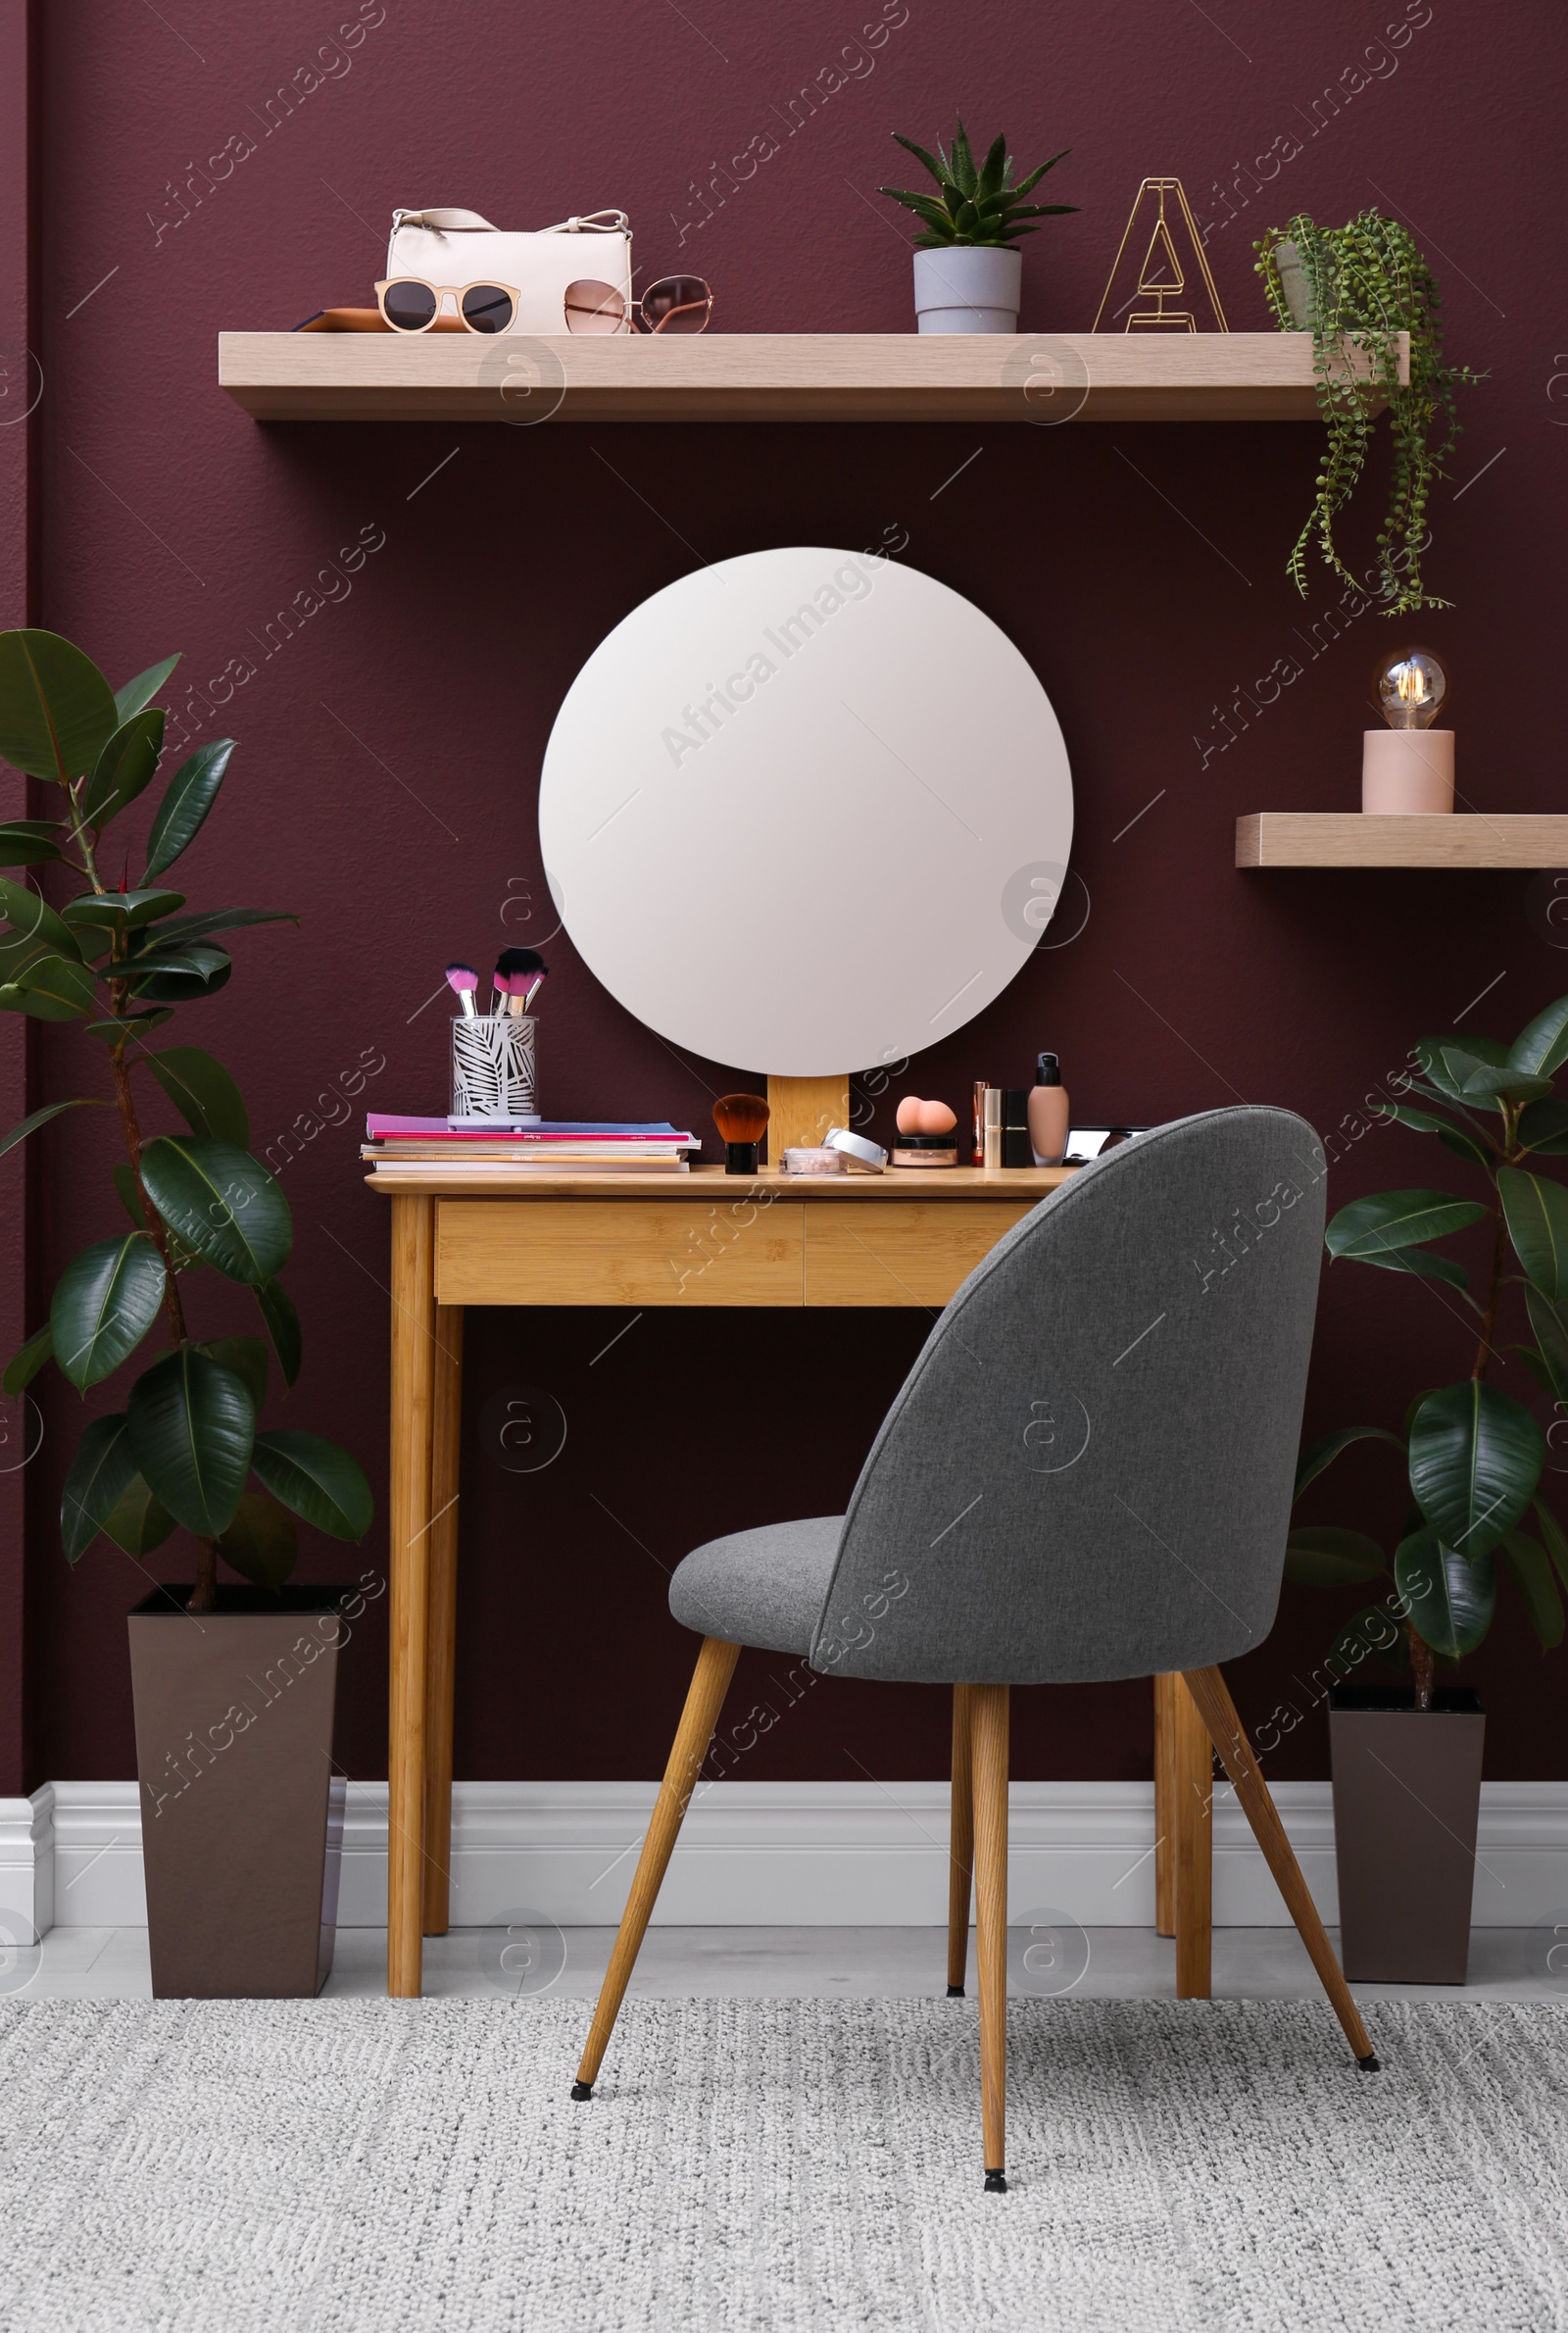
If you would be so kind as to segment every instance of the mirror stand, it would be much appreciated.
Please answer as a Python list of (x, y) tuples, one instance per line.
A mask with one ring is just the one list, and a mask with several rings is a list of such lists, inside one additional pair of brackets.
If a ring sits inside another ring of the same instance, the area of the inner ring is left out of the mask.
[(767, 1092), (770, 1114), (767, 1134), (767, 1163), (776, 1167), (786, 1147), (817, 1147), (830, 1126), (849, 1126), (850, 1095), (848, 1072), (838, 1075), (804, 1077), (767, 1075)]

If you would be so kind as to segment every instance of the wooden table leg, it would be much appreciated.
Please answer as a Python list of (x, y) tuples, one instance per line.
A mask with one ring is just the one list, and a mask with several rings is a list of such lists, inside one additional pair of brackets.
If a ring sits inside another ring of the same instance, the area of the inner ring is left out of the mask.
[(1171, 1713), (1173, 1677), (1168, 1673), (1153, 1676), (1153, 1732), (1155, 1931), (1160, 1937), (1175, 1937), (1174, 1899), (1173, 1811), (1171, 1786), (1174, 1749)]
[(392, 1997), (417, 1997), (421, 1987), (422, 1853), (429, 1593), (431, 1451), (435, 1366), (434, 1201), (411, 1194), (392, 1198), (391, 1446), (389, 1511), (390, 1652), (389, 1751), (388, 1990)]
[(428, 1661), (426, 1695), (422, 1925), (425, 1936), (446, 1934), (450, 1916), (451, 1818), (459, 1524), (463, 1307), (436, 1307), (431, 1471), (431, 1519), (429, 1528)]
[(1207, 1728), (1183, 1678), (1170, 1677), (1171, 1698), (1173, 1836), (1175, 1849), (1173, 1873), (1178, 1999), (1208, 1999), (1211, 1992), (1211, 1852), (1212, 1748)]

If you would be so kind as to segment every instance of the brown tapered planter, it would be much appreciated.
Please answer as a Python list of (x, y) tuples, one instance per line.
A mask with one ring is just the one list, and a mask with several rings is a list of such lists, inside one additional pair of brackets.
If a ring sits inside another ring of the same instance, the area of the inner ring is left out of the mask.
[(1417, 1713), (1410, 1688), (1342, 1687), (1330, 1694), (1330, 1727), (1342, 1964), (1350, 1980), (1460, 1985), (1466, 1980), (1485, 1727), (1479, 1697), (1468, 1688), (1439, 1688), (1431, 1712)]
[(350, 1590), (219, 1588), (217, 1612), (196, 1617), (183, 1611), (190, 1590), (176, 1584), (150, 1597), (128, 1616), (153, 1989), (156, 1998), (311, 1998), (318, 1992), (332, 1965), (345, 1788), (332, 1758), (338, 1660), (351, 1631), (341, 1614)]

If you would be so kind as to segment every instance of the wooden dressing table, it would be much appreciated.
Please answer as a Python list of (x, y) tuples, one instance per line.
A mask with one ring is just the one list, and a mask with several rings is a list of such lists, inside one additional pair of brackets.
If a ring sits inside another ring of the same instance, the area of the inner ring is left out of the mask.
[[(463, 1321), (465, 1306), (923, 1307), (935, 1314), (1001, 1237), (1071, 1170), (891, 1169), (881, 1175), (787, 1179), (771, 1168), (742, 1179), (711, 1166), (681, 1173), (464, 1175), (439, 1168), (366, 1177), (392, 1205), (388, 1994), (409, 1998), (421, 1992), (421, 1938), (448, 1928)], [(1178, 1678), (1156, 1680), (1156, 1888), (1160, 1933), (1178, 1933), (1178, 1995), (1208, 1995), (1210, 1755), (1198, 1712)]]

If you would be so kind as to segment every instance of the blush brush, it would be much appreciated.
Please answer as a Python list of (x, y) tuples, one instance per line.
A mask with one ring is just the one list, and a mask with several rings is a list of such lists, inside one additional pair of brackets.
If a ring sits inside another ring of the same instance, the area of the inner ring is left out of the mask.
[(725, 1173), (754, 1175), (759, 1171), (760, 1146), (770, 1117), (769, 1106), (765, 1099), (753, 1094), (735, 1094), (718, 1099), (713, 1105), (712, 1118), (726, 1145)]
[(478, 984), (478, 974), (472, 967), (458, 962), (445, 967), (445, 979), (458, 997), (463, 1018), (470, 1020), (478, 1017), (474, 996)]

